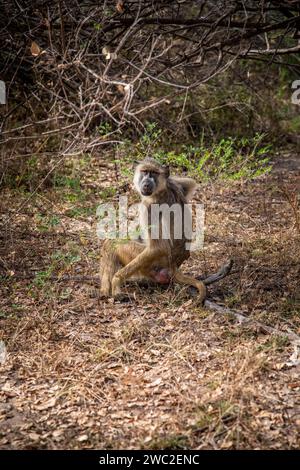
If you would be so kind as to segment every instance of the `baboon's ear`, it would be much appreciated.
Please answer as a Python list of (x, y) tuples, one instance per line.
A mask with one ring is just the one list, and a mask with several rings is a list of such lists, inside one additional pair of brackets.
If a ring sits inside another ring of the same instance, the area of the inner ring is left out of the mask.
[(164, 168), (164, 172), (167, 179), (170, 175), (170, 169), (168, 165), (164, 165), (163, 168)]

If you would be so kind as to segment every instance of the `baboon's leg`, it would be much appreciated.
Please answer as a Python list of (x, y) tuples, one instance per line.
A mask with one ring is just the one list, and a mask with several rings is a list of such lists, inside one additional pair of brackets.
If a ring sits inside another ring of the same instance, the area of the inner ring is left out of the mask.
[(111, 286), (110, 277), (108, 272), (104, 271), (101, 277), (100, 296), (103, 297), (108, 297), (110, 294)]
[(197, 289), (199, 293), (199, 299), (202, 303), (205, 299), (206, 295), (206, 288), (203, 282), (193, 278), (193, 277), (185, 275), (181, 272), (178, 269), (174, 274), (174, 281), (178, 282), (180, 284), (193, 286), (193, 287), (197, 288)]
[(117, 272), (114, 276), (112, 280), (112, 295), (115, 297), (121, 294), (121, 284), (129, 278), (136, 273), (140, 271), (145, 271), (155, 259), (159, 259), (162, 255), (159, 250), (149, 248), (145, 247), (142, 252), (141, 252), (124, 267)]
[(119, 242), (116, 248), (116, 254), (122, 265), (122, 266), (126, 266), (127, 265), (133, 260), (141, 253), (145, 250), (146, 246), (142, 243), (137, 241), (121, 242), (123, 241)]
[(120, 268), (120, 264), (118, 259), (116, 255), (116, 246), (114, 240), (106, 240), (103, 245), (101, 254), (100, 269), (101, 286), (100, 289), (100, 296), (104, 296), (106, 297), (110, 295), (111, 289), (111, 281), (115, 273)]
[(127, 264), (135, 258), (140, 253), (146, 248), (142, 243), (131, 241), (133, 242), (127, 242), (112, 240), (106, 240), (103, 245), (102, 249), (101, 264), (100, 274), (101, 280), (100, 296), (109, 296), (111, 292), (111, 288), (112, 280), (116, 272), (123, 266)]

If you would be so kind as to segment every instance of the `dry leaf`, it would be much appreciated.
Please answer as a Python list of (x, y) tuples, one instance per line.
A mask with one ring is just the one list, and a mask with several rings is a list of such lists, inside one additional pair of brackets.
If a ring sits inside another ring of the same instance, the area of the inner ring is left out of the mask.
[(227, 441), (229, 442), (223, 442), (220, 447), (222, 448), (220, 449), (229, 449), (233, 446), (233, 442), (231, 441)]
[(7, 357), (7, 352), (6, 347), (4, 341), (1, 340), (0, 343), (0, 363), (2, 366), (5, 362)]
[(299, 365), (300, 365), (300, 350), (298, 345), (294, 345), (294, 351), (292, 355), (291, 355), (289, 359), (286, 363), (285, 365), (289, 367), (295, 367)]
[(124, 2), (123, 0), (118, 0), (116, 5), (116, 9), (119, 13), (123, 13), (125, 11)]
[(28, 437), (31, 439), (35, 441), (38, 441), (39, 440), (41, 436), (34, 432), (32, 432), (28, 434)]
[(108, 46), (104, 46), (102, 50), (102, 54), (104, 55), (106, 60), (115, 59), (117, 58), (117, 53), (111, 51), (109, 47)]
[(62, 429), (59, 429), (55, 430), (52, 434), (53, 438), (57, 439), (58, 438), (62, 436), (64, 432), (64, 430)]
[(56, 405), (56, 398), (54, 397), (52, 398), (46, 402), (40, 405), (36, 406), (36, 409), (41, 411), (46, 409), (51, 408)]
[(119, 84), (117, 86), (118, 91), (122, 94), (124, 94), (124, 86)]
[(34, 40), (31, 44), (30, 51), (31, 49), (31, 54), (36, 57), (37, 56), (41, 55), (42, 51), (38, 45)]
[(162, 381), (162, 378), (157, 378), (157, 379), (147, 385), (147, 387), (154, 387), (160, 385)]

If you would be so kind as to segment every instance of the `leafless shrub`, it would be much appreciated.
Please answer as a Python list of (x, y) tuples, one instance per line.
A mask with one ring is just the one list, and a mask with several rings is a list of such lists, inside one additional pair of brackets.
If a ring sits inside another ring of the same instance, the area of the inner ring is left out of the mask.
[[(194, 90), (230, 68), (237, 59), (254, 58), (270, 63), (281, 63), (285, 55), (297, 53), (300, 49), (298, 42), (300, 18), (298, 1), (239, 1), (178, 1), (126, 0), (95, 2), (89, 0), (85, 2), (59, 0), (54, 2), (37, 0), (13, 2), (6, 1), (2, 7), (0, 40), (4, 46), (0, 53), (1, 75), (7, 83), (8, 105), (2, 107), (1, 142), (13, 152), (19, 143), (30, 152), (32, 144), (39, 140), (38, 147), (45, 152), (54, 149), (60, 157), (98, 150), (104, 146), (122, 142), (122, 131), (129, 128), (137, 132), (143, 130), (145, 117), (171, 108), (179, 95), (185, 96), (176, 112), (183, 119), (188, 98)], [(21, 122), (17, 123), (15, 118), (17, 111)]]

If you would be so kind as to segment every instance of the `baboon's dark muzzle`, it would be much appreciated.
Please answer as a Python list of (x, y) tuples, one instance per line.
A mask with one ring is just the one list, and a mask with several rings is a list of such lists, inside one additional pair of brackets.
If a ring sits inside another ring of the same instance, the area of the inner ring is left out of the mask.
[(153, 191), (154, 187), (152, 182), (144, 182), (141, 187), (141, 191), (142, 195), (147, 196), (151, 195)]

